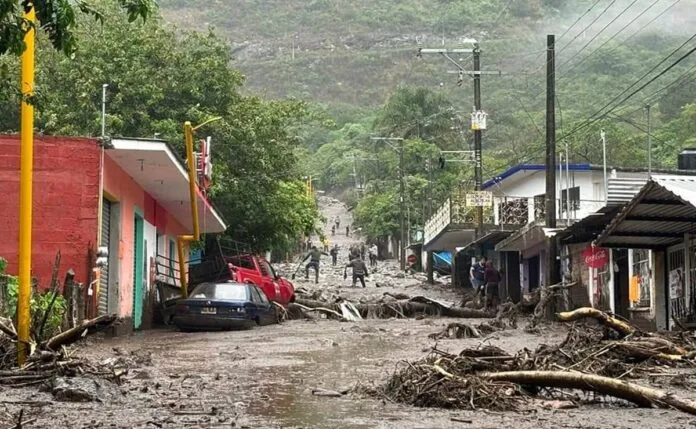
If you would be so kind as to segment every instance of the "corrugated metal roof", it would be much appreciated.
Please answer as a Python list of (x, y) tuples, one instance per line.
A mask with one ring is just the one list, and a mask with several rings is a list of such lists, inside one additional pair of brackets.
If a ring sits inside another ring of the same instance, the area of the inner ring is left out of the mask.
[(692, 176), (656, 175), (646, 182), (640, 191), (610, 223), (597, 240), (599, 245), (610, 247), (649, 248), (663, 248), (683, 241), (685, 233), (696, 233), (696, 178)]
[(620, 205), (628, 202), (639, 193), (642, 188), (647, 182), (648, 177), (647, 175), (643, 178), (610, 178), (607, 185), (608, 195), (607, 205)]

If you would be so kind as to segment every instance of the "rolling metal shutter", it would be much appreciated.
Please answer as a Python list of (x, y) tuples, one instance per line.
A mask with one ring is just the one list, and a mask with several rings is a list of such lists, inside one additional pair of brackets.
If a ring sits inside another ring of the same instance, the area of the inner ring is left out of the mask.
[[(109, 264), (101, 268), (99, 292), (99, 315), (108, 314), (109, 281)], [(110, 248), (110, 227), (112, 203), (104, 198), (103, 201), (101, 229), (101, 245), (104, 247)]]

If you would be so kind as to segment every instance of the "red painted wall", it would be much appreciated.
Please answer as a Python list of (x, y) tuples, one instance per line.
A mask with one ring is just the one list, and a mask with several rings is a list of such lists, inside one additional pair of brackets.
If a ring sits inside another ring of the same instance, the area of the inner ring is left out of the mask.
[[(100, 167), (100, 147), (95, 139), (85, 138), (34, 136), (33, 226), (32, 275), (38, 278), (40, 287), (45, 290), (49, 285), (52, 268), (57, 251), (61, 250), (61, 263), (59, 275), (61, 282), (70, 267), (75, 271), (77, 282), (86, 283), (88, 279), (88, 247), (90, 242), (95, 247), (98, 230), (98, 215)], [(20, 142), (17, 135), (0, 135), (0, 238), (0, 255), (8, 260), (8, 272), (16, 275), (18, 257)]]

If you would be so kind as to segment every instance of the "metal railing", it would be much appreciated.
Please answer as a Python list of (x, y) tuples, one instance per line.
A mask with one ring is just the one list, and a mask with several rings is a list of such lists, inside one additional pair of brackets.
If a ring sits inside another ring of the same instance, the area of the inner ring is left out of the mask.
[(180, 271), (178, 262), (174, 259), (158, 254), (155, 261), (156, 265), (156, 280), (173, 286), (181, 287), (180, 277), (179, 275)]
[[(545, 224), (545, 196), (524, 197), (506, 196), (493, 196), (491, 203), (483, 207), (483, 225), (496, 225), (502, 229), (515, 229), (531, 223)], [(425, 224), (424, 243), (428, 243), (450, 225), (476, 225), (476, 206), (466, 206), (465, 194), (457, 194), (449, 198)], [(570, 199), (567, 205), (565, 199), (556, 199), (557, 220), (565, 221), (569, 224), (596, 212), (604, 206), (604, 201)]]

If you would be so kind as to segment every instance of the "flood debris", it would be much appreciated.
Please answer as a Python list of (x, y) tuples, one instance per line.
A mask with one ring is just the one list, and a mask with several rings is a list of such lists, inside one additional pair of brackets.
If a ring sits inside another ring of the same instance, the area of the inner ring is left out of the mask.
[(423, 296), (409, 297), (403, 294), (397, 295), (399, 299), (395, 299), (394, 295), (386, 294), (379, 300), (354, 303), (339, 297), (332, 302), (314, 293), (309, 298), (299, 292), (296, 301), (288, 306), (287, 317), (292, 318), (312, 318), (311, 313), (320, 313), (329, 318), (346, 321), (353, 321), (372, 318), (407, 318), (429, 316), (438, 316), (460, 318), (493, 318), (493, 314), (484, 310), (458, 307), (451, 304)]
[[(456, 355), (434, 348), (428, 356), (415, 362), (403, 362), (385, 384), (377, 388), (365, 389), (368, 393), (394, 401), (421, 407), (435, 407), (472, 410), (517, 411), (529, 408), (531, 403), (538, 405), (543, 401), (554, 400), (558, 390), (570, 392), (585, 391), (612, 397), (640, 407), (674, 408), (696, 416), (696, 403), (676, 396), (671, 393), (626, 380), (660, 373), (667, 368), (692, 367), (696, 362), (696, 342), (694, 337), (686, 333), (667, 334), (643, 333), (638, 328), (595, 309), (584, 308), (573, 311), (557, 314), (557, 319), (564, 322), (572, 322), (565, 339), (558, 345), (540, 345), (534, 352), (524, 349), (512, 354), (493, 346), (465, 349)], [(437, 337), (456, 335), (476, 337), (481, 335), (478, 328), (463, 324), (450, 324)], [(564, 403), (563, 408), (573, 405)]]

